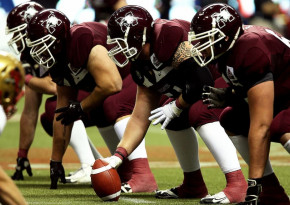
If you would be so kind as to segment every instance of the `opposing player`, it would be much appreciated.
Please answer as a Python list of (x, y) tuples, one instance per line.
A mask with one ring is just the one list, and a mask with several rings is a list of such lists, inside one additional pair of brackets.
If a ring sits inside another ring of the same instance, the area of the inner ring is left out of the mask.
[(204, 103), (208, 104), (209, 108), (231, 106), (224, 110), (221, 116), (221, 123), (225, 129), (232, 133), (249, 137), (247, 138), (239, 137), (234, 140), (239, 150), (249, 151), (245, 159), (249, 165), (249, 174), (247, 195), (244, 204), (290, 204), (288, 197), (272, 170), (267, 169), (269, 157), (270, 141), (280, 142), (289, 153), (290, 151), (290, 133), (288, 116), (290, 101), (289, 97), (290, 91), (289, 81), (290, 75), (290, 41), (271, 29), (263, 27), (251, 25), (247, 25), (243, 26), (239, 14), (231, 7), (225, 4), (213, 4), (203, 8), (193, 17), (189, 34), (189, 39), (194, 46), (191, 50), (191, 54), (195, 61), (201, 66), (217, 62), (219, 70), (230, 87), (227, 89), (217, 89), (210, 87), (205, 87), (205, 92), (203, 95)]
[[(190, 45), (187, 41), (187, 33), (190, 27), (190, 23), (182, 20), (169, 20), (158, 19), (154, 21), (148, 12), (142, 7), (130, 5), (117, 10), (111, 17), (108, 23), (108, 43), (116, 46), (108, 52), (111, 57), (119, 66), (123, 66), (131, 61), (131, 74), (138, 85), (136, 101), (133, 113), (128, 124), (124, 135), (118, 147), (114, 156), (105, 159), (114, 167), (118, 167), (122, 162), (136, 147), (143, 139), (150, 124), (150, 120), (156, 119), (153, 124), (162, 123), (162, 129), (166, 128), (166, 131), (173, 146), (184, 173), (184, 180), (181, 186), (166, 190), (157, 192), (156, 197), (161, 198), (201, 198), (206, 196), (208, 192), (201, 173), (198, 155), (198, 145), (196, 136), (192, 127), (196, 128), (224, 172), (227, 180), (227, 187), (216, 198), (216, 203), (229, 203), (242, 201), (246, 191), (246, 182), (240, 168), (235, 149), (225, 132), (218, 122), (219, 110), (209, 112), (200, 99), (203, 85), (213, 85), (213, 80), (209, 70), (198, 67), (190, 56)], [(156, 109), (162, 93), (172, 98), (170, 103), (166, 102), (164, 106)]]
[[(21, 115), (20, 124), (20, 136), (16, 170), (12, 177), (15, 180), (23, 180), (23, 170), (26, 170), (29, 176), (33, 176), (28, 158), (28, 154), (30, 147), (33, 142), (39, 113), (39, 108), (42, 101), (43, 94), (56, 95), (56, 85), (46, 71), (30, 57), (30, 50), (26, 45), (25, 38), (26, 40), (26, 28), (29, 21), (34, 15), (44, 9), (41, 5), (32, 1), (28, 1), (18, 5), (10, 11), (7, 17), (7, 23), (6, 34), (13, 36), (8, 43), (9, 45), (16, 54), (21, 54), (20, 58), (25, 69), (25, 99), (24, 108)], [(83, 170), (86, 170), (86, 175), (78, 179), (78, 182), (90, 182), (90, 178), (91, 164), (94, 162), (95, 158), (91, 150), (85, 128), (82, 122), (79, 121), (75, 123), (70, 143), (78, 156), (81, 162)], [(45, 130), (47, 130), (48, 119), (45, 117), (50, 114), (47, 112), (41, 116), (41, 121)], [(52, 101), (56, 101), (56, 96), (48, 98), (46, 104)], [(55, 110), (48, 110), (53, 114)], [(53, 119), (50, 119), (51, 123)]]
[[(136, 87), (129, 72), (129, 67), (126, 69), (118, 69), (112, 60), (108, 57), (107, 52), (110, 47), (106, 44), (107, 28), (105, 25), (96, 22), (84, 23), (70, 27), (70, 22), (64, 14), (56, 10), (47, 9), (38, 13), (29, 23), (27, 28), (28, 36), (27, 42), (31, 49), (30, 53), (34, 60), (46, 68), (52, 77), (53, 81), (57, 83), (57, 91), (58, 97), (56, 115), (53, 127), (54, 131), (53, 135), (53, 149), (51, 159), (51, 188), (56, 189), (58, 178), (64, 175), (63, 167), (61, 162), (69, 141), (72, 124), (75, 120), (82, 119), (90, 119), (94, 125), (100, 126), (99, 122), (108, 122), (113, 125), (116, 133), (119, 138), (117, 139), (110, 137), (104, 142), (110, 142), (111, 150), (115, 150), (118, 142), (122, 136), (135, 102), (136, 91)], [(150, 169), (145, 148), (144, 140), (139, 147), (131, 154), (127, 163), (124, 168), (125, 172), (120, 173), (123, 181), (123, 190), (131, 192), (151, 192), (158, 189), (153, 175)], [(79, 89), (87, 90), (91, 94), (81, 101), (76, 101), (77, 94)]]
[[(0, 104), (0, 136), (6, 124), (7, 118), (10, 118), (16, 110), (16, 104), (19, 99), (23, 94), (23, 90), (22, 89), (24, 85), (25, 72), (23, 67), (21, 63), (14, 57), (6, 52), (0, 51)], [(3, 204), (28, 204), (15, 184), (12, 180), (0, 166), (0, 203)]]

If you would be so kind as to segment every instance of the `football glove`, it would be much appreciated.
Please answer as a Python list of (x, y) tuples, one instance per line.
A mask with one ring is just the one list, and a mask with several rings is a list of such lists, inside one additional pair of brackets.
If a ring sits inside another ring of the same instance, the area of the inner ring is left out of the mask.
[(70, 101), (70, 102), (69, 106), (63, 107), (56, 110), (55, 109), (55, 113), (62, 113), (56, 117), (56, 120), (59, 121), (61, 120), (61, 123), (64, 125), (68, 125), (79, 119), (81, 119), (85, 114), (83, 111), (82, 106), (81, 108), (80, 102), (76, 102)]
[(239, 205), (258, 205), (258, 198), (262, 190), (261, 179), (262, 178), (257, 178), (259, 179), (248, 179), (248, 187), (246, 197), (244, 202), (239, 203)]
[(232, 91), (232, 88), (216, 88), (209, 86), (204, 86), (203, 89), (202, 97), (203, 101), (204, 104), (208, 104), (208, 108), (224, 108), (228, 106), (232, 105), (233, 101), (235, 98), (235, 97)]
[(108, 163), (112, 168), (116, 169), (122, 164), (123, 160), (118, 157), (114, 155), (113, 156), (101, 159), (104, 161)]
[(50, 174), (51, 184), (50, 189), (57, 189), (57, 184), (59, 177), (60, 179), (60, 181), (64, 184), (66, 183), (65, 174), (64, 168), (63, 167), (62, 162), (56, 162), (51, 160), (50, 163)]
[(173, 119), (180, 116), (180, 115), (183, 110), (177, 107), (176, 105), (176, 101), (173, 101), (169, 103), (152, 111), (151, 112), (152, 115), (149, 118), (150, 121), (156, 120), (153, 123), (153, 125), (163, 122), (161, 129), (164, 129), (170, 122)]
[(26, 170), (28, 175), (31, 176), (33, 175), (32, 172), (29, 160), (27, 158), (23, 158), (19, 157), (15, 160), (17, 161), (16, 170), (12, 177), (10, 177), (14, 180), (24, 180), (23, 174), (23, 170), (27, 169)]

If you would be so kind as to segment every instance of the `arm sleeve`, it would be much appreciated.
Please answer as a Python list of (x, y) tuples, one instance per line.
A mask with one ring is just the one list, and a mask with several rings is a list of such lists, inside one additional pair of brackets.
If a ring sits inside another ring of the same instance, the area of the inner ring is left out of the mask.
[(214, 81), (210, 72), (208, 68), (206, 67), (201, 67), (197, 66), (197, 65), (193, 59), (194, 58), (190, 58), (180, 64), (179, 68), (182, 73), (183, 71), (183, 75), (185, 80), (186, 81), (185, 86), (182, 91), (182, 96), (185, 101), (190, 104), (192, 104), (201, 99), (201, 95), (203, 90), (203, 86), (205, 85), (214, 86)]

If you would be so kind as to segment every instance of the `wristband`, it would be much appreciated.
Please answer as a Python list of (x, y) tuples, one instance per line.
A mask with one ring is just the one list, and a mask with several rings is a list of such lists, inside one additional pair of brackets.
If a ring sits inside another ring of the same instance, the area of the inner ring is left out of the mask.
[(28, 74), (26, 75), (25, 76), (25, 84), (28, 85), (30, 80), (35, 76), (30, 75), (32, 74)]
[(114, 155), (115, 156), (119, 157), (122, 161), (123, 160), (128, 157), (128, 153), (127, 153), (126, 149), (125, 149), (122, 147), (117, 147), (117, 148)]

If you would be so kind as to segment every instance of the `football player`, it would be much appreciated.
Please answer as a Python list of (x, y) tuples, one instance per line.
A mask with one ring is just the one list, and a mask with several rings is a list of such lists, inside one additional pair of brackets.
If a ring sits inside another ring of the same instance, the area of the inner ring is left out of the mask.
[[(116, 46), (109, 51), (109, 55), (117, 65), (124, 66), (131, 61), (131, 73), (134, 80), (138, 84), (136, 102), (133, 113), (128, 124), (123, 138), (119, 144), (114, 156), (105, 159), (114, 167), (118, 167), (122, 162), (136, 147), (143, 139), (150, 124), (150, 120), (155, 120), (153, 124), (163, 123), (161, 129), (165, 128), (184, 173), (184, 181), (179, 187), (157, 192), (155, 197), (162, 198), (201, 198), (209, 195), (201, 173), (198, 154), (198, 143), (193, 127), (198, 131), (219, 164), (226, 177), (227, 187), (217, 197), (213, 203), (230, 203), (242, 201), (245, 195), (247, 186), (239, 164), (235, 148), (218, 121), (219, 114), (222, 110), (209, 111), (200, 99), (203, 85), (213, 85), (214, 81), (209, 70), (198, 67), (190, 56), (190, 45), (187, 40), (187, 33), (190, 27), (190, 22), (179, 20), (170, 20), (158, 19), (153, 21), (151, 15), (142, 7), (129, 5), (118, 10), (110, 18), (108, 24), (108, 43)], [(164, 106), (156, 109), (163, 93), (172, 99), (167, 101)]]
[[(22, 89), (24, 84), (25, 72), (23, 67), (21, 63), (14, 57), (6, 52), (0, 51), (0, 104), (0, 136), (6, 124), (7, 118), (10, 118), (16, 110), (16, 104), (23, 92)], [(0, 203), (3, 204), (28, 204), (15, 184), (12, 180), (6, 173), (0, 165)]]
[[(28, 36), (27, 41), (28, 45), (31, 49), (30, 53), (32, 57), (37, 63), (42, 65), (50, 74), (53, 80), (57, 85), (57, 92), (58, 98), (57, 103), (56, 116), (53, 126), (53, 147), (51, 159), (51, 189), (57, 188), (57, 184), (58, 178), (64, 175), (63, 167), (61, 162), (69, 141), (73, 121), (80, 119), (90, 119), (92, 124), (105, 129), (104, 122), (108, 122), (114, 129), (117, 135), (118, 139), (113, 136), (107, 136), (104, 140), (108, 145), (110, 150), (115, 150), (118, 143), (121, 138), (134, 106), (136, 94), (136, 85), (133, 81), (129, 71), (129, 67), (121, 69), (117, 67), (107, 54), (109, 47), (106, 43), (107, 31), (107, 27), (101, 23), (93, 22), (78, 24), (71, 27), (68, 19), (62, 12), (51, 9), (46, 9), (35, 15), (29, 23), (27, 29)], [(130, 192), (151, 192), (157, 189), (157, 185), (150, 169), (145, 148), (145, 140), (139, 146), (130, 156), (122, 169), (118, 170), (124, 183), (121, 189)], [(85, 90), (90, 93), (84, 100), (77, 101), (77, 94), (80, 89)]]
[[(29, 54), (30, 50), (25, 43), (27, 23), (35, 14), (43, 9), (41, 5), (32, 1), (31, 1), (20, 4), (10, 11), (7, 17), (7, 24), (6, 33), (12, 36), (8, 44), (16, 54), (21, 54), (20, 58), (26, 71), (25, 80), (25, 102), (23, 111), (21, 115), (20, 124), (20, 138), (16, 170), (12, 177), (15, 180), (23, 180), (23, 170), (26, 170), (29, 176), (32, 176), (32, 173), (29, 161), (27, 157), (31, 145), (33, 141), (38, 118), (39, 110), (42, 100), (43, 94), (56, 95), (56, 85), (46, 71), (38, 64), (36, 64)], [(91, 164), (96, 160), (92, 153), (91, 147), (86, 139), (88, 139), (85, 128), (82, 122), (79, 121), (75, 123), (70, 143), (77, 154), (81, 162), (83, 170), (87, 171), (85, 175), (77, 180), (80, 182), (91, 182), (90, 178)], [(47, 113), (41, 116), (41, 121), (45, 130), (47, 130), (48, 119), (44, 117), (49, 114)], [(56, 96), (48, 98), (46, 103), (52, 101), (56, 101)], [(55, 110), (48, 110), (53, 114)], [(49, 120), (52, 122), (53, 118)]]
[(269, 166), (269, 159), (270, 141), (276, 142), (280, 142), (290, 154), (290, 128), (289, 123), (290, 87), (289, 83), (290, 69), (290, 41), (278, 33), (268, 28), (252, 25), (242, 25), (241, 17), (233, 8), (225, 4), (212, 4), (203, 8), (193, 17), (189, 34), (189, 40), (194, 46), (191, 50), (191, 54), (194, 60), (202, 67), (212, 63), (218, 63), (218, 68), (226, 82), (230, 85), (228, 89), (218, 89), (208, 86), (203, 93), (204, 103), (208, 104), (208, 108), (230, 106), (225, 109), (221, 115), (221, 124), (228, 132), (241, 135), (233, 140), (239, 150), (246, 153), (245, 160), (249, 164), (248, 184), (247, 195), (244, 204), (290, 204), (288, 197), (273, 171), (267, 171), (266, 163)]

